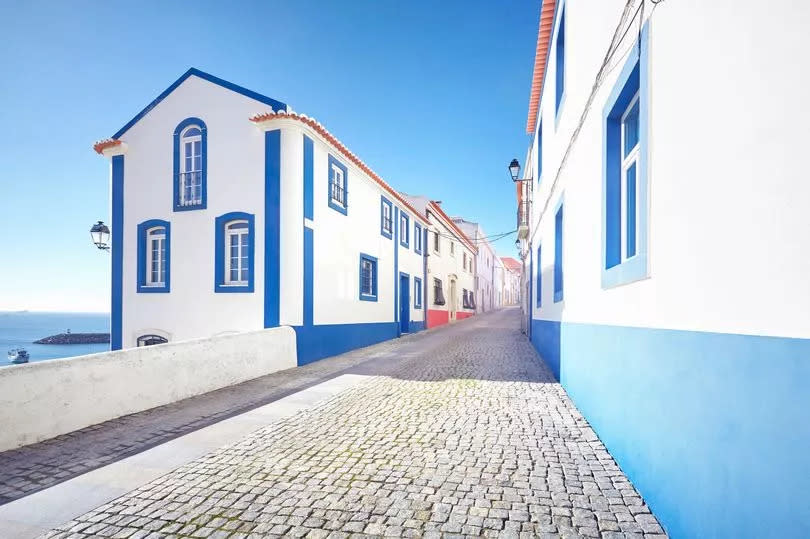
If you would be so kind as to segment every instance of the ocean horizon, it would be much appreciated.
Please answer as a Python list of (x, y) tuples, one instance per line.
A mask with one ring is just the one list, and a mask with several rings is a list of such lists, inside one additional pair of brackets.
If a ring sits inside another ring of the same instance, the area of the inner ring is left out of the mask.
[(5, 353), (12, 348), (25, 348), (30, 354), (30, 363), (60, 358), (66, 358), (109, 351), (109, 344), (87, 344), (49, 345), (33, 344), (34, 341), (69, 330), (73, 333), (110, 333), (110, 313), (63, 312), (26, 311), (0, 311), (0, 367), (10, 365)]

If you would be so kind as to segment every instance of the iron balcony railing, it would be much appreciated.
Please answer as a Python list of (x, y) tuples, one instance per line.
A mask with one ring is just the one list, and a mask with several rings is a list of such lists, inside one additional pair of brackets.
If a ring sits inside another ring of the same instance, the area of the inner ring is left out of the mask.
[(528, 200), (524, 200), (519, 202), (517, 210), (517, 221), (518, 237), (520, 238), (524, 237), (528, 234), (530, 217), (529, 212), (530, 205)]

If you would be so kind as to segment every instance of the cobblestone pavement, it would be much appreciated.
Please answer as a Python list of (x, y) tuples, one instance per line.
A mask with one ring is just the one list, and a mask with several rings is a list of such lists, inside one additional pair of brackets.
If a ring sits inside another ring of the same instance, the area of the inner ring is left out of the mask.
[(665, 536), (654, 516), (518, 329), (518, 311), (511, 309), (479, 317), (427, 334), (423, 339), (397, 345), (408, 351), (384, 373), (309, 409), (261, 429), (63, 525), (45, 537), (117, 537), (133, 539), (145, 537), (230, 537), (467, 536), (648, 538)]

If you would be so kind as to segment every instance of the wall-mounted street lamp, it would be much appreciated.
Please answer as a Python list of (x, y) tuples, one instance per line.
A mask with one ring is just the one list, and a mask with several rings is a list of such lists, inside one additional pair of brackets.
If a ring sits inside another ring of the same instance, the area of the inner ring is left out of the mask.
[(518, 159), (512, 159), (508, 167), (511, 177), (514, 182), (522, 181), (518, 179), (520, 171), (520, 165)]
[(110, 238), (110, 229), (101, 221), (99, 221), (90, 228), (91, 240), (98, 249), (106, 251), (110, 250), (109, 240)]

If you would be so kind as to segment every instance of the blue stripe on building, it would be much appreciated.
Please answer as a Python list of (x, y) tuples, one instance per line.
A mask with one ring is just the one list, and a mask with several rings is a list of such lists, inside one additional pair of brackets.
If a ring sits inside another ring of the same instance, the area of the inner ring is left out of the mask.
[(394, 322), (396, 326), (396, 335), (397, 337), (401, 335), (401, 329), (399, 323), (399, 274), (398, 263), (399, 241), (399, 208), (395, 206), (394, 209), (394, 218), (392, 225), (394, 237), (393, 238), (394, 259), (393, 288)]
[(111, 256), (111, 331), (110, 340), (111, 350), (120, 350), (122, 346), (123, 271), (124, 203), (124, 155), (117, 155), (112, 157), (112, 222), (111, 241), (112, 245)]
[(265, 239), (264, 260), (264, 327), (278, 327), (280, 317), (280, 190), (281, 130), (273, 130), (265, 132), (265, 191), (264, 234)]
[(810, 403), (807, 381), (810, 377), (810, 339), (800, 339), (533, 320), (533, 342), (576, 404), (672, 537), (810, 537), (810, 505), (804, 502), (810, 469), (810, 424), (806, 416)]

